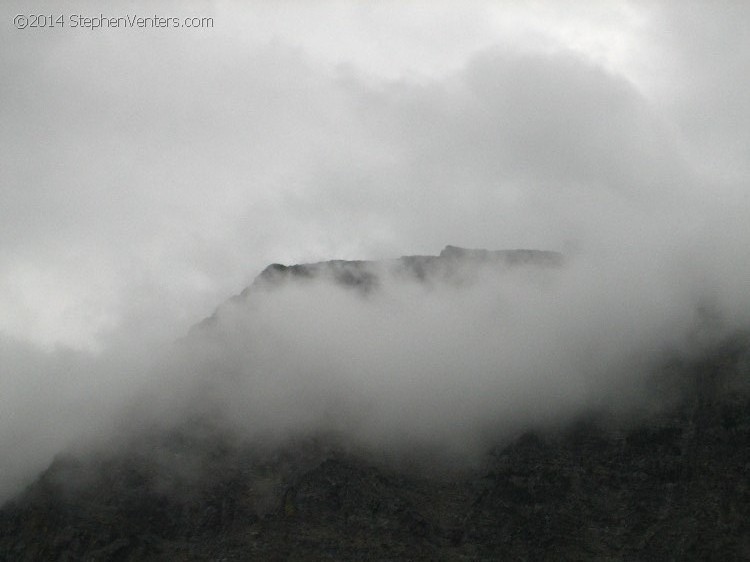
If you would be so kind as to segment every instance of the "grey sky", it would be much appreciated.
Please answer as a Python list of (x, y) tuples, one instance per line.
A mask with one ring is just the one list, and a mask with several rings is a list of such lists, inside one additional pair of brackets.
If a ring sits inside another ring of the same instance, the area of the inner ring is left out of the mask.
[[(165, 3), (158, 15), (214, 17), (212, 30), (151, 30), (13, 29), (12, 15), (34, 12), (34, 2), (3, 4), (2, 76), (0, 203), (0, 330), (38, 344), (99, 347), (116, 334), (134, 331), (175, 336), (249, 281), (267, 262), (434, 252), (447, 243), (486, 247), (579, 247), (600, 238), (611, 224), (643, 216), (674, 223), (680, 213), (702, 212), (703, 198), (719, 190), (746, 203), (748, 109), (742, 93), (748, 54), (747, 11), (740, 3), (698, 4), (604, 2), (464, 3)], [(55, 3), (38, 5), (36, 12), (99, 15), (101, 4), (81, 4), (61, 10)], [(153, 7), (137, 3), (111, 4), (105, 15), (151, 15)]]

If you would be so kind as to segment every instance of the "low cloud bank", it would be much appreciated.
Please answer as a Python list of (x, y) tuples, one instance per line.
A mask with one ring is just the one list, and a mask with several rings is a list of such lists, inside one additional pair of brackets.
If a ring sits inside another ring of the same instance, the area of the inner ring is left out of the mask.
[(688, 287), (682, 292), (658, 269), (630, 263), (596, 264), (581, 258), (560, 269), (521, 267), (504, 271), (471, 263), (459, 264), (461, 284), (441, 277), (425, 284), (397, 276), (384, 265), (372, 267), (380, 284), (366, 295), (324, 277), (300, 280), (253, 294), (221, 310), (215, 324), (187, 352), (191, 368), (185, 368), (197, 382), (212, 373), (206, 389), (232, 420), (254, 432), (278, 434), (325, 429), (342, 431), (373, 446), (427, 444), (468, 452), (489, 434), (557, 421), (592, 407), (649, 405), (641, 383), (670, 355), (685, 355), (709, 344), (730, 326), (706, 328), (706, 307), (719, 305), (704, 302)]
[(403, 260), (364, 263), (333, 262), (286, 275), (274, 275), (271, 267), (250, 290), (222, 305), (214, 316), (179, 342), (161, 347), (135, 346), (95, 356), (63, 351), (44, 353), (25, 345), (4, 341), (5, 369), (14, 376), (3, 396), (3, 496), (13, 493), (63, 447), (118, 431), (177, 425), (189, 417), (213, 415), (243, 437), (272, 440), (325, 432), (338, 434), (363, 449), (386, 454), (423, 447), (451, 458), (471, 458), (493, 440), (524, 428), (557, 425), (593, 408), (622, 410), (658, 408), (658, 397), (648, 393), (647, 379), (670, 357), (695, 357), (726, 335), (745, 326), (748, 312), (729, 275), (723, 284), (706, 285), (706, 274), (692, 279), (678, 261), (646, 252), (568, 257), (562, 266), (530, 264), (510, 267), (477, 258), (430, 258), (436, 265), (425, 270), (405, 268)]

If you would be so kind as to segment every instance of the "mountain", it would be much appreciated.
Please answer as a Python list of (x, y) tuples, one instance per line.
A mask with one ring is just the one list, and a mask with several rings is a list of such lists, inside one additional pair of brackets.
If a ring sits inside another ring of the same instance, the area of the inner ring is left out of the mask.
[[(400, 281), (410, 281), (422, 284), (441, 283), (459, 285), (469, 282), (480, 272), (489, 270), (494, 275), (511, 269), (526, 268), (545, 269), (562, 267), (565, 258), (559, 252), (523, 249), (490, 251), (483, 249), (470, 249), (447, 245), (438, 256), (426, 255), (411, 255), (392, 260), (376, 261), (352, 260), (332, 260), (321, 262), (288, 266), (275, 263), (267, 266), (253, 282), (239, 294), (229, 300), (224, 306), (245, 302), (259, 292), (281, 288), (289, 282), (303, 283), (307, 281), (324, 280), (365, 293), (375, 290), (386, 278), (394, 278)], [(218, 318), (219, 308), (216, 313), (194, 326), (191, 331), (200, 330), (214, 325)]]
[[(169, 426), (148, 427), (92, 448), (61, 453), (26, 491), (0, 509), (0, 561), (117, 560), (627, 560), (750, 560), (750, 336), (738, 332), (713, 344), (696, 356), (669, 360), (650, 383), (653, 392), (671, 396), (668, 407), (634, 416), (598, 409), (583, 410), (563, 424), (519, 431), (488, 446), (476, 464), (454, 466), (376, 454), (347, 440), (342, 433), (318, 431), (274, 441), (252, 439), (217, 418), (198, 411)], [(517, 268), (535, 270), (563, 267), (563, 257), (553, 252), (466, 250), (449, 246), (438, 256), (410, 256), (384, 263), (339, 261), (290, 266), (271, 265), (233, 303), (266, 298), (266, 291), (279, 291), (289, 282), (302, 286), (321, 277), (367, 296), (394, 274), (421, 284), (441, 279), (460, 288), (479, 270), (497, 275)], [(192, 330), (189, 339), (214, 330), (221, 319), (221, 311)]]

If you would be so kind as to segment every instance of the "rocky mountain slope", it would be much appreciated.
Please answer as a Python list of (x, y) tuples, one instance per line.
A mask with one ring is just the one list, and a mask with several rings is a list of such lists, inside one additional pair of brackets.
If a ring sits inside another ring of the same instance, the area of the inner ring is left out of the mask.
[[(144, 429), (111, 447), (101, 446), (84, 452), (60, 454), (31, 487), (0, 510), (0, 561), (121, 560), (750, 560), (750, 338), (742, 333), (718, 342), (701, 357), (670, 362), (653, 381), (653, 391), (673, 396), (670, 407), (635, 418), (604, 411), (586, 411), (561, 428), (528, 430), (489, 447), (479, 465), (452, 469), (374, 455), (347, 442), (341, 435), (302, 434), (275, 445), (251, 440), (210, 417), (196, 416), (167, 429)], [(440, 256), (400, 258), (389, 265), (418, 280), (451, 273), (450, 259), (477, 260), (507, 267), (525, 265), (559, 266), (562, 258), (555, 253), (466, 251), (449, 247)], [(341, 284), (366, 292), (379, 283), (371, 262), (328, 262), (302, 266), (269, 266), (254, 284), (277, 286), (285, 280), (331, 275)], [(206, 321), (198, 330), (210, 329), (215, 319)]]

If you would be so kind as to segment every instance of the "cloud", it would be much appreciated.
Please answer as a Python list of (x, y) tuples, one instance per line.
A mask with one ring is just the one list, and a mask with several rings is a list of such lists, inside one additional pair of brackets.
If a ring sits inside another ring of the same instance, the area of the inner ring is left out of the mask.
[(656, 4), (649, 22), (647, 40), (652, 57), (652, 87), (654, 100), (660, 111), (668, 117), (684, 139), (691, 158), (699, 169), (719, 180), (735, 182), (747, 176), (748, 170), (745, 150), (750, 112), (742, 94), (742, 77), (748, 67), (748, 40), (741, 31), (750, 20), (750, 9), (742, 3), (723, 2), (717, 5), (692, 0), (679, 8), (667, 1)]
[[(11, 311), (0, 325), (5, 332), (49, 346), (102, 347), (114, 332), (145, 331), (176, 337), (227, 296), (237, 291), (270, 261), (306, 261), (331, 257), (387, 256), (407, 251), (426, 252), (447, 243), (489, 247), (512, 245), (555, 247), (582, 227), (569, 201), (585, 199), (595, 207), (590, 189), (661, 190), (666, 181), (682, 182), (682, 163), (674, 156), (675, 144), (644, 100), (622, 76), (603, 69), (575, 43), (568, 48), (552, 21), (562, 21), (555, 11), (526, 12), (478, 3), (468, 12), (445, 5), (433, 12), (435, 28), (425, 27), (422, 15), (395, 7), (350, 9), (337, 4), (304, 10), (308, 33), (302, 33), (300, 9), (275, 11), (256, 3), (244, 9), (226, 3), (210, 9), (177, 3), (162, 6), (178, 15), (214, 15), (215, 27), (194, 32), (56, 29), (48, 32), (7, 34), (0, 64), (13, 83), (4, 89), (2, 193), (1, 295)], [(607, 10), (563, 17), (580, 38), (613, 26)], [(534, 37), (548, 34), (544, 48), (535, 49), (532, 40), (493, 34), (492, 26), (536, 29)], [(345, 25), (335, 26), (339, 49), (327, 43), (332, 21), (349, 22), (364, 33), (350, 36)], [(143, 12), (142, 4), (111, 6), (112, 14)], [(445, 43), (445, 33), (469, 38), (476, 29), (476, 40)], [(368, 40), (391, 45), (374, 58)], [(78, 12), (101, 11), (97, 4), (80, 3)], [(132, 302), (142, 302), (138, 313), (131, 313)]]
[(18, 492), (36, 476), (51, 460), (54, 455), (77, 442), (85, 442), (115, 427), (117, 412), (134, 399), (147, 382), (149, 360), (157, 355), (142, 346), (137, 350), (123, 348), (95, 357), (88, 353), (62, 349), (51, 351), (5, 336), (0, 338), (0, 355), (2, 362), (0, 369), (0, 449), (3, 453), (0, 463), (0, 498), (5, 499)]

